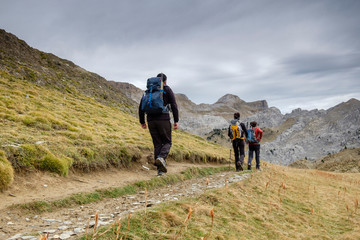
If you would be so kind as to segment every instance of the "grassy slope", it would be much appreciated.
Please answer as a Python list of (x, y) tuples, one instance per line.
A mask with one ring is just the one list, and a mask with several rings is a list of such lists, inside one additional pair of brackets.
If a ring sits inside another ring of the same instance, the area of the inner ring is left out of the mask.
[[(176, 239), (200, 239), (204, 237), (208, 239), (360, 239), (360, 211), (358, 204), (360, 193), (360, 174), (349, 174), (329, 173), (316, 170), (301, 170), (285, 167), (268, 165), (264, 171), (254, 174), (250, 179), (230, 185), (226, 188), (205, 192), (199, 197), (163, 204), (151, 210), (143, 211), (131, 216), (130, 225), (129, 239)], [(121, 236), (125, 236), (127, 229), (127, 219), (122, 221)], [(103, 239), (113, 239), (115, 234), (110, 231)], [(190, 219), (184, 224), (190, 207), (193, 211)], [(213, 228), (210, 213), (210, 209), (214, 209), (214, 217)], [(211, 238), (208, 236), (211, 229)]]
[(321, 170), (326, 171), (338, 172), (359, 173), (360, 171), (360, 148), (356, 148), (352, 149), (345, 149), (338, 153), (330, 154), (319, 159), (314, 162), (304, 159), (296, 161), (289, 165), (291, 167), (309, 169), (309, 168)]
[[(127, 166), (141, 158), (143, 153), (149, 154), (152, 150), (152, 143), (148, 130), (141, 129), (137, 119), (117, 107), (104, 105), (79, 93), (73, 94), (58, 91), (52, 88), (43, 87), (14, 77), (7, 77), (3, 72), (3, 77), (0, 77), (0, 125), (1, 129), (0, 142), (0, 150), (3, 150), (16, 171), (28, 171), (34, 168), (48, 170), (66, 175), (69, 167), (85, 171), (89, 171), (100, 168), (105, 168), (111, 165), (118, 167)], [(175, 160), (187, 159), (194, 161), (220, 161), (227, 157), (228, 149), (208, 142), (203, 139), (181, 131), (175, 131), (173, 135), (173, 146), (169, 157)]]

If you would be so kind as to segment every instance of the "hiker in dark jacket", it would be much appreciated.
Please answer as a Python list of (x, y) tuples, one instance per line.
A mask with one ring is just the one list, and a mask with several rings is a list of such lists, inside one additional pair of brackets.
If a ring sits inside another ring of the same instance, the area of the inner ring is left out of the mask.
[(251, 123), (250, 121), (250, 126), (254, 131), (255, 137), (255, 141), (257, 142), (249, 142), (248, 164), (248, 170), (251, 170), (251, 164), (253, 157), (254, 151), (255, 153), (256, 165), (256, 169), (260, 170), (260, 142), (262, 138), (263, 132), (260, 128), (257, 127), (257, 123), (256, 121), (252, 121)]
[[(235, 159), (235, 163), (236, 171), (242, 171), (243, 169), (244, 157), (245, 153), (244, 148), (245, 147), (244, 136), (248, 137), (247, 136), (247, 130), (244, 124), (245, 123), (240, 122), (240, 114), (241, 113), (238, 112), (234, 113), (234, 119), (232, 120), (228, 130), (228, 136), (231, 138), (234, 151)], [(239, 155), (240, 152), (240, 157)]]
[[(155, 160), (154, 164), (157, 168), (158, 176), (160, 176), (167, 172), (166, 163), (166, 159), (169, 153), (172, 144), (170, 115), (169, 112), (164, 112), (157, 114), (146, 114), (147, 118), (147, 125), (145, 122), (145, 112), (141, 110), (141, 107), (143, 99), (141, 99), (139, 107), (139, 120), (142, 128), (144, 129), (149, 128), (150, 135), (151, 135), (154, 147), (154, 156)], [(164, 106), (170, 106), (173, 115), (174, 123), (174, 130), (178, 129), (178, 125), (179, 117), (175, 96), (173, 92), (170, 87), (166, 85), (167, 79), (166, 74), (160, 73), (156, 76), (162, 78), (164, 85), (164, 92), (163, 96)]]

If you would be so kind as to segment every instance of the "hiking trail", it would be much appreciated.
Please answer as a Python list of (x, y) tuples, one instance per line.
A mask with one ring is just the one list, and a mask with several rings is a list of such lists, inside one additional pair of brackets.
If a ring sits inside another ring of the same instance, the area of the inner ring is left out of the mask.
[[(72, 194), (83, 192), (92, 192), (98, 189), (124, 186), (142, 180), (149, 180), (156, 176), (156, 172), (152, 166), (140, 164), (134, 168), (127, 170), (112, 169), (107, 171), (85, 174), (71, 174), (66, 178), (43, 173), (36, 173), (29, 177), (24, 176), (15, 180), (14, 187), (0, 194), (2, 200), (0, 206), (0, 239), (9, 239), (14, 240), (21, 239), (38, 240), (40, 234), (49, 233), (49, 239), (76, 239), (84, 235), (88, 228), (89, 234), (95, 222), (94, 218), (95, 212), (99, 214), (99, 226), (109, 225), (119, 218), (125, 219), (128, 214), (145, 208), (145, 191), (141, 191), (136, 194), (107, 199), (97, 202), (75, 207), (58, 209), (52, 212), (47, 212), (39, 214), (26, 214), (16, 209), (7, 208), (12, 204), (24, 203), (33, 201), (61, 199)], [(163, 187), (147, 191), (147, 208), (149, 212), (154, 205), (168, 201), (175, 201), (185, 197), (198, 195), (209, 189), (224, 187), (226, 178), (228, 183), (240, 181), (248, 177), (250, 173), (238, 174), (232, 170), (226, 172), (218, 173), (207, 177), (195, 178)], [(221, 166), (217, 164), (199, 164), (170, 162), (168, 166), (169, 174), (179, 173), (190, 167), (196, 167), (200, 168)], [(208, 177), (209, 185), (205, 185)]]

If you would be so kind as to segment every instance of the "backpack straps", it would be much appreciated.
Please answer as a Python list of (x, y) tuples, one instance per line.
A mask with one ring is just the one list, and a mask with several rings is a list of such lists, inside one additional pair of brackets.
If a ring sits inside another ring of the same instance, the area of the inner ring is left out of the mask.
[(164, 85), (163, 82), (163, 75), (161, 72), (160, 79), (160, 95), (163, 100)]

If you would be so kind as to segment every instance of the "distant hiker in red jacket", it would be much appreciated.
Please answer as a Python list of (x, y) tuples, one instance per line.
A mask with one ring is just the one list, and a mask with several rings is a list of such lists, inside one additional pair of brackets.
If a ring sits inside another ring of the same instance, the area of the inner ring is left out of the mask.
[(255, 152), (256, 165), (256, 169), (260, 170), (260, 142), (262, 138), (263, 132), (260, 128), (256, 127), (257, 126), (257, 122), (256, 121), (252, 121), (251, 123), (250, 121), (250, 128), (248, 131), (248, 136), (247, 141), (249, 145), (248, 160), (248, 170), (251, 170), (251, 164), (253, 157), (253, 153)]
[(247, 130), (244, 123), (240, 122), (240, 114), (241, 113), (238, 112), (234, 113), (234, 119), (230, 121), (231, 125), (230, 123), (228, 130), (228, 135), (232, 142), (235, 158), (235, 163), (236, 171), (243, 171), (243, 167), (245, 152), (244, 150), (245, 146), (244, 137), (248, 136)]

